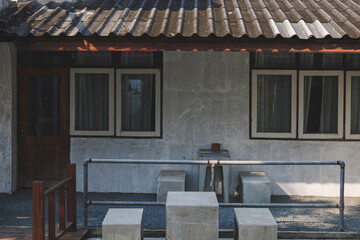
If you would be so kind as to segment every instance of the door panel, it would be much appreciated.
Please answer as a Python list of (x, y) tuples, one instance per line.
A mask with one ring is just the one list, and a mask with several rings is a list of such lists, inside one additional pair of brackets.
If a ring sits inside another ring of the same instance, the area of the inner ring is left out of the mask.
[(68, 73), (67, 69), (57, 68), (42, 70), (35, 68), (20, 68), (20, 111), (21, 122), (20, 131), (21, 135), (20, 140), (20, 172), (19, 176), (20, 187), (30, 187), (33, 180), (43, 180), (51, 183), (65, 177), (65, 169), (66, 165), (69, 161), (69, 136), (68, 113), (68, 81)]

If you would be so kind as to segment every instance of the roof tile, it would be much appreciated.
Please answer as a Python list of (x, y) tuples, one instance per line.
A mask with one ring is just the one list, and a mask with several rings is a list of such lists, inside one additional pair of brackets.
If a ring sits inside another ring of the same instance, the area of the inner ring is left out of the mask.
[(30, 3), (18, 3), (18, 9), (23, 8), (22, 14), (9, 15), (5, 21), (1, 18), (3, 28), (0, 30), (1, 34), (15, 34), (21, 36), (31, 35), (40, 36), (47, 34), (51, 36), (65, 35), (72, 36), (79, 34), (86, 36), (94, 35), (105, 36), (111, 35), (122, 36), (126, 35), (135, 36), (148, 35), (154, 37), (161, 35), (169, 37), (179, 36), (190, 37), (196, 35), (204, 37), (211, 35), (222, 37), (229, 35), (238, 38), (246, 36), (253, 38), (261, 37), (270, 38), (280, 37), (285, 38), (297, 37), (301, 39), (333, 37), (337, 39), (347, 36), (351, 38), (360, 38), (360, 0), (86, 0), (74, 0), (70, 2), (60, 2), (56, 0), (50, 0), (45, 4), (33, 0), (29, 0)]

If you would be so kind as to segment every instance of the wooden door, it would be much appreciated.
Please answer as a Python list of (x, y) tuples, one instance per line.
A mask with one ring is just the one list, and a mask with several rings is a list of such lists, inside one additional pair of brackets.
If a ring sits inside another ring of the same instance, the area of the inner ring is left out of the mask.
[(65, 172), (66, 164), (69, 163), (69, 113), (68, 98), (69, 90), (68, 69), (56, 68), (41, 70), (37, 68), (20, 68), (20, 92), (19, 96), (20, 106), (20, 150), (19, 181), (20, 187), (31, 187), (32, 180), (45, 180), (49, 185), (60, 179), (65, 177)]

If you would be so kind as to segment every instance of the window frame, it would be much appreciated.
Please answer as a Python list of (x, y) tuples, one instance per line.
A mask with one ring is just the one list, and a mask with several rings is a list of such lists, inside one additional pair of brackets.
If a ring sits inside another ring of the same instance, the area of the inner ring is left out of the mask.
[(351, 91), (352, 77), (355, 76), (360, 77), (360, 71), (346, 71), (346, 100), (345, 119), (345, 137), (346, 139), (355, 140), (359, 140), (360, 138), (360, 134), (351, 134)]
[[(161, 69), (135, 68), (132, 69), (128, 68), (126, 69), (116, 69), (116, 123), (115, 136), (126, 137), (160, 137), (161, 135)], [(155, 131), (121, 131), (121, 116), (122, 112), (121, 105), (121, 74), (155, 74)]]
[[(114, 136), (115, 127), (114, 124), (114, 100), (115, 102), (114, 95), (114, 68), (70, 68), (70, 135), (73, 136)], [(92, 73), (97, 74), (109, 74), (109, 126), (109, 130), (105, 131), (106, 130), (76, 130), (75, 127), (75, 76), (77, 73), (92, 74)]]
[[(301, 139), (342, 139), (344, 134), (343, 130), (344, 118), (344, 71), (334, 70), (299, 70), (299, 85), (298, 90), (299, 88), (298, 97), (299, 101), (298, 106), (298, 138)], [(305, 76), (338, 76), (338, 132), (333, 134), (334, 133), (304, 133), (303, 125), (304, 123), (304, 80)]]
[[(297, 115), (296, 117), (297, 111), (296, 107), (297, 99), (297, 70), (261, 70), (255, 69), (257, 70), (252, 70), (251, 84), (252, 84), (251, 110), (252, 110), (251, 117), (252, 115), (251, 124), (251, 138), (277, 138), (281, 139), (288, 138), (296, 138), (296, 123)], [(291, 84), (291, 132), (287, 133), (267, 132), (258, 132), (257, 129), (257, 78), (258, 75), (292, 75)]]

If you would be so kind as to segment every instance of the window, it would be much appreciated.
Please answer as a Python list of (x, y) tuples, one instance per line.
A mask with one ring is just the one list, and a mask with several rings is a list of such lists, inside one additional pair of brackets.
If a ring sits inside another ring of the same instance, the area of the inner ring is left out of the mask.
[[(360, 139), (360, 54), (305, 53), (251, 53), (252, 82), (251, 117), (251, 138), (258, 138), (316, 139)], [(293, 85), (289, 86), (290, 78)], [(289, 98), (291, 93), (291, 105)], [(345, 87), (345, 76), (346, 78), (346, 90)]]
[(360, 71), (347, 71), (346, 88), (346, 126), (345, 130), (347, 139), (360, 139)]
[[(71, 135), (86, 136), (116, 136), (139, 137), (160, 137), (160, 70), (156, 69), (117, 69), (116, 90), (115, 92), (114, 69), (90, 68), (76, 68), (71, 70), (70, 119), (70, 129)], [(115, 95), (116, 97), (116, 108), (115, 105)], [(116, 131), (114, 126), (116, 121)]]
[(116, 102), (117, 108), (116, 125), (117, 123), (116, 131), (116, 135), (121, 136), (146, 136), (151, 137), (160, 136), (160, 70), (154, 69), (118, 69), (117, 72)]
[(343, 75), (343, 71), (300, 71), (299, 76), (299, 120), (298, 124), (299, 132), (299, 138), (324, 138), (328, 139), (333, 138), (342, 138), (343, 134)]
[(255, 137), (283, 138), (296, 138), (296, 132), (296, 71), (292, 70), (252, 70), (252, 136)]
[(77, 68), (70, 70), (70, 131), (71, 135), (84, 135), (107, 136), (114, 135), (114, 87), (114, 69), (93, 69)]

